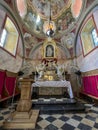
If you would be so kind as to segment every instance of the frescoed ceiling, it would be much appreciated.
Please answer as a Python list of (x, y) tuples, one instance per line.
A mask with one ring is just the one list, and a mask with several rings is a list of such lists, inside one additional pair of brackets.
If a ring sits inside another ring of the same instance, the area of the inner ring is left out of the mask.
[(59, 38), (65, 33), (67, 33), (75, 28), (75, 25), (82, 11), (83, 5), (83, 1), (85, 0), (18, 0), (14, 1), (15, 5), (16, 5), (17, 11), (25, 27), (31, 34), (35, 34), (38, 37), (42, 38), (46, 38), (46, 34), (44, 32), (44, 26), (49, 20), (51, 14), (51, 21), (53, 21), (55, 25), (56, 29), (55, 28), (55, 33), (54, 38)]
[[(80, 17), (82, 12), (84, 8), (85, 2), (86, 4), (85, 0), (14, 0), (16, 1), (11, 0), (13, 4), (14, 10), (16, 13), (19, 20), (20, 24), (22, 27), (24, 32), (24, 36), (26, 52), (26, 57), (27, 57), (31, 58), (28, 56), (33, 55), (34, 60), (35, 59), (43, 59), (43, 57), (40, 52), (41, 52), (40, 48), (41, 48), (45, 40), (49, 38), (46, 33), (48, 28), (49, 23), (51, 20), (53, 27), (54, 33), (52, 37), (51, 37), (55, 42), (56, 43), (60, 43), (60, 44), (64, 50), (60, 51), (58, 51), (57, 59), (59, 60), (63, 58), (64, 59), (72, 57), (73, 56), (68, 56), (73, 52), (72, 50), (74, 43), (75, 36), (74, 31), (75, 30)], [(34, 55), (32, 51), (33, 49), (34, 51), (35, 53)], [(37, 51), (35, 51), (36, 50), (36, 46), (39, 46), (39, 47), (37, 47)], [(71, 53), (70, 51), (71, 49)]]

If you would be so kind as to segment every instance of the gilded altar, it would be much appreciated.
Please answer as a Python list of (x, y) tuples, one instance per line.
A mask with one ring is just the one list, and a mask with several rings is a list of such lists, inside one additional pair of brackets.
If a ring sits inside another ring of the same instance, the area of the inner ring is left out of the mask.
[(55, 72), (53, 71), (46, 71), (44, 74), (44, 80), (50, 80), (48, 81), (53, 80), (54, 80), (54, 76)]
[(59, 80), (57, 74), (56, 75), (56, 70), (46, 70), (48, 71), (44, 72), (44, 78), (42, 78), (46, 81), (47, 80), (51, 81), (55, 80)]

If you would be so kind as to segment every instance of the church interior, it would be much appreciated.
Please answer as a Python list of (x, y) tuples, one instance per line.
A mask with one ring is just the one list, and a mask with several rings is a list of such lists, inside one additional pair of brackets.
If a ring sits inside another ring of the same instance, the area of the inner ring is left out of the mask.
[(98, 56), (97, 58), (98, 52), (98, 0), (0, 0), (0, 130), (98, 130)]

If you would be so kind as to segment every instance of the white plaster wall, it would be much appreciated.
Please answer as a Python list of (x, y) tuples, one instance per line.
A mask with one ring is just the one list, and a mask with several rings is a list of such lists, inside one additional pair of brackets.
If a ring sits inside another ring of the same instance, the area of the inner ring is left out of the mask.
[(23, 59), (22, 60), (23, 54), (23, 45), (22, 36), (20, 35), (21, 31), (20, 31), (21, 29), (19, 25), (17, 28), (16, 21), (17, 21), (18, 26), (19, 24), (15, 15), (16, 14), (12, 14), (14, 13), (3, 0), (0, 0), (0, 36), (1, 34), (2, 29), (4, 22), (4, 20), (6, 15), (10, 17), (11, 19), (15, 24), (19, 33), (19, 37), (18, 44), (17, 48), (16, 57), (14, 57), (0, 47), (0, 69), (7, 70), (13, 72), (18, 72), (20, 69), (22, 65)]
[(92, 70), (98, 69), (98, 49), (95, 49), (95, 50), (91, 52), (91, 53), (84, 57), (82, 56), (84, 55), (80, 55), (77, 59), (77, 63), (81, 71), (84, 72)]
[(20, 38), (19, 43), (19, 45), (18, 45), (16, 57), (14, 57), (7, 52), (5, 51), (1, 48), (0, 49), (0, 69), (7, 70), (13, 72), (18, 72), (21, 67), (22, 63), (22, 57), (23, 53), (22, 46), (22, 42)]
[(0, 33), (2, 30), (1, 29), (4, 23), (4, 21), (6, 14), (3, 10), (0, 9)]
[[(83, 55), (81, 42), (79, 34), (78, 35), (76, 47), (77, 62), (77, 64), (81, 71), (84, 72), (92, 70), (98, 69), (98, 48), (96, 48), (84, 57)], [(96, 8), (97, 10), (93, 10), (93, 12), (92, 10), (94, 18), (96, 25), (97, 28), (98, 30), (98, 8)]]

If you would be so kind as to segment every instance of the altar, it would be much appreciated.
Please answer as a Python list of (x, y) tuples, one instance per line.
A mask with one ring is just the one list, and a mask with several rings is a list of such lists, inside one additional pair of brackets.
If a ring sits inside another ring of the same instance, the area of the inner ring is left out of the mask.
[(32, 84), (32, 92), (35, 93), (33, 92), (38, 93), (36, 94), (40, 96), (45, 95), (47, 96), (48, 95), (52, 96), (53, 94), (53, 96), (58, 95), (64, 95), (64, 92), (68, 91), (66, 92), (69, 94), (70, 98), (73, 98), (73, 94), (71, 86), (70, 81), (66, 81), (65, 79), (65, 75), (64, 75), (65, 73), (64, 64), (58, 64), (57, 62), (57, 58), (56, 60), (55, 56), (53, 57), (45, 57), (42, 62), (42, 63), (37, 65), (36, 68), (38, 74), (38, 78), (37, 79), (35, 78), (36, 79), (35, 83)]
[(67, 88), (68, 95), (69, 93), (70, 98), (73, 98), (73, 94), (70, 82), (65, 80), (60, 80), (62, 81), (36, 81), (36, 82), (32, 84), (32, 91), (35, 87), (38, 88), (38, 94), (41, 95), (59, 95), (63, 94), (64, 90), (65, 92)]

